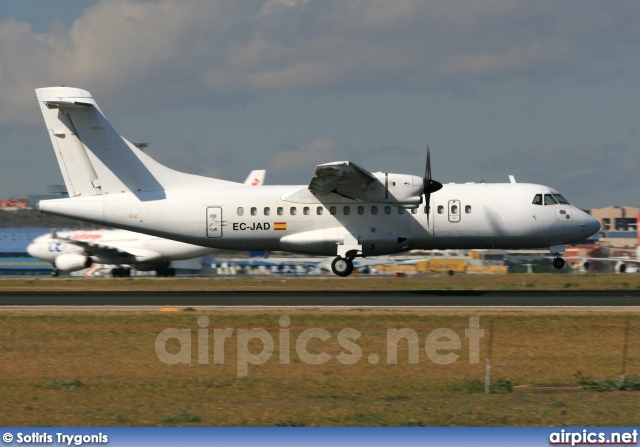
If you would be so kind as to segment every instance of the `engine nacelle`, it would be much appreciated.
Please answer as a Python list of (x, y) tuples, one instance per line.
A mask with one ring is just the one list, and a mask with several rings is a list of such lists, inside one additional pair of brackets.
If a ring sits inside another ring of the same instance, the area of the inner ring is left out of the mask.
[(412, 175), (377, 172), (373, 174), (378, 180), (369, 184), (366, 190), (364, 199), (369, 201), (402, 205), (406, 207), (416, 207), (420, 205), (424, 188), (422, 177)]
[(615, 267), (615, 271), (618, 273), (626, 273), (627, 271), (627, 265), (623, 262), (618, 262)]
[(55, 258), (54, 265), (57, 270), (66, 271), (75, 271), (84, 269), (90, 267), (93, 263), (90, 257), (85, 256), (80, 254), (61, 254)]

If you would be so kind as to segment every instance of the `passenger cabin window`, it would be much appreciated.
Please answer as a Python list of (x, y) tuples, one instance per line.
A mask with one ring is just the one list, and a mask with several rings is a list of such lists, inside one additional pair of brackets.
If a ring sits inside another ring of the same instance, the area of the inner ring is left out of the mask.
[(411, 213), (415, 215), (416, 214), (418, 213), (418, 208), (412, 208), (411, 211)]
[(470, 214), (472, 210), (472, 209), (471, 205), (466, 205), (465, 208), (465, 212), (466, 214)]
[(317, 208), (317, 215), (322, 215), (323, 213), (323, 207), (319, 206)]
[(343, 209), (344, 215), (349, 215), (350, 213), (350, 207), (348, 206), (344, 206)]
[(570, 204), (562, 195), (558, 194), (553, 194), (553, 197), (561, 204), (563, 204), (570, 205)]
[(387, 214), (391, 214), (391, 207), (389, 206), (385, 206), (384, 209), (384, 213)]
[(540, 194), (536, 194), (533, 199), (532, 204), (537, 205), (542, 205), (542, 195)]
[(439, 214), (443, 214), (444, 210), (444, 206), (440, 205), (437, 208), (438, 215)]
[(277, 215), (282, 215), (284, 214), (283, 207), (278, 207), (277, 210)]
[(372, 205), (371, 210), (372, 215), (377, 215), (378, 211), (378, 207), (377, 206), (373, 206)]
[(256, 216), (257, 214), (257, 208), (255, 207), (251, 207), (251, 208), (250, 212), (252, 216)]
[(297, 211), (297, 208), (295, 207), (290, 207), (290, 215), (296, 215)]
[(558, 203), (556, 199), (550, 194), (545, 194), (544, 197), (544, 204), (547, 205), (553, 205)]
[(303, 210), (303, 214), (305, 215), (309, 215), (310, 213), (310, 208), (308, 207), (304, 207)]
[(456, 205), (452, 205), (451, 208), (451, 214), (456, 215), (458, 214), (458, 206)]
[(239, 216), (243, 216), (244, 212), (244, 208), (242, 207), (238, 207), (237, 210), (237, 215)]
[(265, 216), (269, 216), (270, 214), (270, 209), (269, 207), (265, 207), (264, 210), (264, 214)]
[(334, 206), (332, 206), (329, 208), (330, 212), (331, 215), (335, 215), (337, 212), (337, 208)]
[(357, 211), (359, 215), (363, 215), (364, 213), (364, 206), (358, 206)]
[(429, 214), (430, 212), (430, 206), (425, 206), (424, 209), (424, 214)]

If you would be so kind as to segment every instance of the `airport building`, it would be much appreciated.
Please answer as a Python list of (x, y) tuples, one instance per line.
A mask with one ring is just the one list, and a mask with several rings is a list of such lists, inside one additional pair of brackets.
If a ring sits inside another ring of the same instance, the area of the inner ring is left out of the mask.
[(0, 199), (0, 208), (7, 210), (23, 209), (28, 207), (28, 200), (24, 199), (10, 198)]
[(605, 247), (626, 248), (635, 248), (638, 244), (638, 224), (640, 209), (628, 206), (611, 206), (609, 207), (589, 210), (591, 215), (601, 223), (601, 229), (599, 235), (599, 239), (600, 245)]

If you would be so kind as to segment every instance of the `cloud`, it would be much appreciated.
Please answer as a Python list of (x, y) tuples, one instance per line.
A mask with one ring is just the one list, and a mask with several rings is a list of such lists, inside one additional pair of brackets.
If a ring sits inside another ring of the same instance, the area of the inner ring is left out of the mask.
[(269, 176), (284, 180), (288, 183), (300, 183), (305, 184), (309, 182), (313, 175), (314, 171), (316, 165), (335, 161), (350, 161), (354, 152), (344, 146), (340, 146), (337, 142), (329, 138), (321, 137), (300, 145), (292, 145), (276, 152), (271, 161), (267, 170)]
[(196, 105), (218, 106), (249, 99), (262, 92), (327, 93), (333, 94), (390, 89), (412, 90), (462, 88), (468, 80), (501, 80), (519, 77), (542, 79), (587, 73), (595, 67), (622, 65), (638, 56), (640, 10), (636, 0), (616, 2), (616, 7), (597, 1), (568, 1), (466, 0), (462, 1), (384, 0), (276, 0), (235, 2), (203, 0), (177, 1), (104, 0), (87, 8), (71, 26), (58, 23), (48, 32), (36, 33), (28, 23), (7, 19), (0, 26), (0, 122), (36, 121), (33, 88), (50, 85), (74, 85), (90, 90), (111, 109), (126, 109)]

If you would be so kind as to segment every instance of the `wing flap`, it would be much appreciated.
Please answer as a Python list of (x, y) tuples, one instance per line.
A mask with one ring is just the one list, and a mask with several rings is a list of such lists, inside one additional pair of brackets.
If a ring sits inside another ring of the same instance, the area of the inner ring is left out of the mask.
[(354, 163), (347, 161), (339, 161), (316, 166), (315, 174), (308, 187), (314, 194), (325, 195), (332, 193), (336, 193), (345, 197), (359, 199), (365, 199), (367, 187), (373, 182), (378, 180), (374, 175)]

